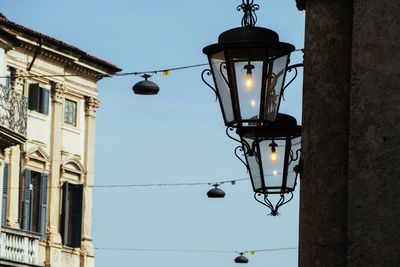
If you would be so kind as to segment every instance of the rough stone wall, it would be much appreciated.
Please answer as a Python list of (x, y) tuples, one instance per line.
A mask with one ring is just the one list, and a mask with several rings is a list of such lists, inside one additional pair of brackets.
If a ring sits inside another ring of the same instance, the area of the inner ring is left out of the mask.
[(400, 0), (354, 0), (353, 46), (352, 61), (352, 81), (350, 110), (349, 139), (349, 184), (348, 207), (348, 233), (349, 239), (348, 266), (400, 266), (400, 128)]
[(346, 258), (347, 231), (346, 227), (347, 215), (347, 178), (348, 146), (348, 119), (351, 72), (352, 1), (346, 0), (328, 1), (308, 0), (306, 8), (306, 26), (304, 64), (303, 110), (302, 155), (304, 162), (304, 173), (301, 179), (300, 212), (299, 266), (305, 267), (324, 266), (345, 266)]

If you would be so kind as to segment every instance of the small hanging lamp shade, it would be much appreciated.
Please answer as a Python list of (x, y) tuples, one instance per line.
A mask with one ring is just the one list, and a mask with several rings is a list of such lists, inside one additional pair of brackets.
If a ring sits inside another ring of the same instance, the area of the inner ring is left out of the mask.
[(225, 192), (217, 187), (220, 185), (216, 184), (213, 185), (215, 188), (212, 189), (207, 192), (208, 199), (209, 198), (224, 198), (225, 194)]
[(240, 256), (239, 256), (234, 259), (235, 263), (248, 263), (248, 261), (249, 261), (247, 257), (243, 256), (244, 253), (240, 253)]
[(135, 84), (132, 88), (135, 94), (144, 95), (154, 95), (158, 94), (159, 90), (159, 88), (157, 84), (151, 81), (147, 80), (151, 76), (147, 74), (145, 74), (140, 77), (146, 79)]

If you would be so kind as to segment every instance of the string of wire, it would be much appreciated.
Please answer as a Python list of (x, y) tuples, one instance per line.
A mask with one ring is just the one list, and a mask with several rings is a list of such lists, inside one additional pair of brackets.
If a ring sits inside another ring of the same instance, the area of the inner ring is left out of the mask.
[[(0, 76), (0, 78), (41, 78), (62, 77), (103, 77), (126, 76), (133, 75), (150, 74), (154, 74), (172, 71), (200, 67), (208, 65), (208, 63), (203, 63), (201, 64), (197, 64), (177, 67), (160, 69), (154, 70), (129, 72), (117, 73), (113, 75), (105, 74), (60, 74), (38, 75), (20, 75), (4, 76)], [(305, 49), (297, 49), (292, 52), (295, 52), (302, 51)]]
[[(152, 187), (183, 186), (188, 186), (209, 185), (220, 185), (228, 183), (234, 184), (241, 181), (250, 180), (250, 178), (239, 178), (237, 179), (225, 180), (213, 182), (199, 182), (177, 183), (163, 183), (141, 184), (120, 184), (98, 185), (83, 185), (84, 187), (91, 188), (113, 188), (146, 187)], [(279, 173), (275, 174), (266, 174), (263, 176), (276, 176), (281, 174), (282, 173)], [(46, 188), (60, 188), (63, 186), (49, 186)], [(21, 189), (18, 187), (10, 187), (7, 189)], [(290, 171), (287, 173), (292, 173), (295, 171)]]
[(243, 250), (219, 250), (197, 249), (162, 249), (140, 248), (121, 248), (103, 247), (105, 248), (98, 247), (93, 248), (96, 250), (121, 251), (143, 252), (167, 252), (188, 253), (239, 253), (260, 252), (282, 251), (291, 250), (295, 250), (299, 248), (297, 247), (293, 247), (273, 248), (265, 249)]
[(204, 64), (199, 64), (184, 66), (171, 68), (154, 70), (145, 71), (131, 72), (117, 73), (113, 75), (105, 74), (60, 74), (38, 75), (20, 75), (4, 76), (0, 76), (0, 78), (41, 78), (62, 77), (103, 77), (124, 76), (134, 75), (149, 74), (156, 74), (162, 72), (166, 72), (185, 69), (199, 67), (208, 65), (208, 63), (202, 63)]
[[(177, 183), (163, 183), (141, 184), (120, 184), (98, 185), (84, 185), (84, 187), (93, 188), (112, 188), (131, 187), (154, 187), (175, 186), (190, 186), (207, 185), (211, 185), (218, 184), (219, 185), (227, 183), (235, 184), (235, 183), (240, 181), (249, 180), (249, 178), (238, 178), (240, 179), (225, 180), (213, 182), (199, 182)], [(61, 186), (50, 186), (46, 188), (61, 188)], [(19, 189), (19, 187), (11, 187), (8, 189)]]

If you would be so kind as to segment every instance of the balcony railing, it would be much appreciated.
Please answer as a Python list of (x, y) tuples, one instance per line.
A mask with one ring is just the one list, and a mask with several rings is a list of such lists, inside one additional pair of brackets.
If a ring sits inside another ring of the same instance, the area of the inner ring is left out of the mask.
[(17, 92), (1, 84), (0, 85), (0, 146), (4, 148), (5, 147), (23, 143), (26, 139), (27, 121), (28, 99), (24, 96)]
[(40, 234), (36, 233), (29, 232), (17, 229), (2, 227), (1, 231), (0, 250), (0, 260), (8, 260), (27, 264), (32, 265), (38, 265), (39, 257), (39, 242)]

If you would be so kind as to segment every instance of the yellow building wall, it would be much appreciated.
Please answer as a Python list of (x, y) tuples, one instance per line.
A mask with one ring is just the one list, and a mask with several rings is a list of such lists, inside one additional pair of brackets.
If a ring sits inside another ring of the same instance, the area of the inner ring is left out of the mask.
[[(44, 266), (50, 267), (72, 267), (76, 266), (89, 267), (94, 266), (94, 251), (90, 232), (92, 221), (92, 189), (84, 186), (82, 229), (82, 241), (81, 248), (71, 248), (62, 245), (60, 232), (61, 194), (60, 188), (64, 180), (77, 184), (93, 185), (94, 179), (94, 156), (95, 118), (96, 110), (99, 105), (96, 84), (99, 78), (81, 77), (58, 77), (48, 78), (39, 77), (35, 78), (15, 78), (12, 84), (12, 88), (28, 96), (28, 83), (39, 83), (41, 87), (49, 88), (51, 92), (49, 104), (49, 114), (45, 115), (34, 111), (29, 111), (27, 121), (27, 141), (24, 145), (7, 148), (4, 154), (4, 160), (10, 163), (9, 187), (20, 188), (20, 173), (27, 167), (38, 172), (49, 172), (49, 180), (47, 218), (47, 233), (46, 240), (40, 240), (39, 263)], [(81, 65), (74, 65), (79, 59), (57, 52), (46, 52), (46, 48), (36, 59), (29, 74), (26, 69), (32, 59), (32, 52), (20, 47), (7, 52), (7, 67), (13, 70), (16, 75), (47, 75), (63, 73), (68, 74), (78, 74), (85, 72), (94, 74), (104, 73), (104, 71), (93, 67), (87, 69)], [(7, 219), (7, 226), (21, 229), (19, 219), (20, 215), (19, 190), (10, 190), (9, 195)], [(64, 102), (66, 98), (77, 102), (77, 122), (75, 127), (64, 123)]]

